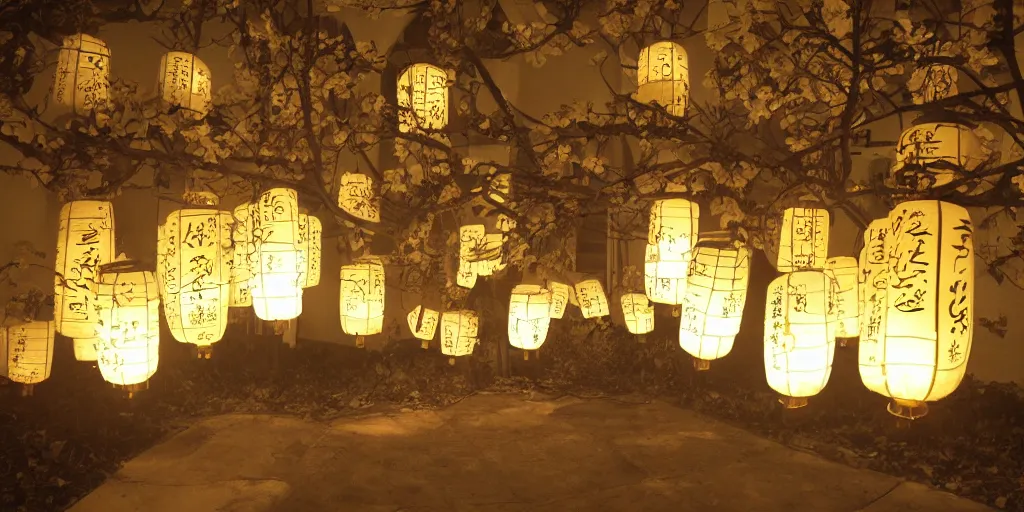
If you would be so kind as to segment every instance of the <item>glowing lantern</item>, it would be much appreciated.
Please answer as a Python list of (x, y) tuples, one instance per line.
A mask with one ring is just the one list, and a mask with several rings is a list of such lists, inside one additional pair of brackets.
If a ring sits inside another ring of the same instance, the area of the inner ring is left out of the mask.
[(298, 265), (299, 252), (298, 241), (299, 237), (297, 195), (294, 189), (276, 188), (265, 191), (259, 199), (250, 218), (253, 239), (255, 244), (256, 263), (250, 289), (254, 312), (262, 320), (288, 320), (298, 317), (302, 311), (302, 286), (304, 279)]
[(250, 203), (245, 203), (235, 208), (233, 212), (233, 228), (232, 232), (233, 254), (231, 270), (229, 307), (251, 307), (253, 303), (250, 291), (255, 268), (258, 268), (258, 254), (256, 250), (257, 246), (252, 235), (252, 216), (255, 207)]
[(212, 103), (212, 78), (208, 67), (197, 56), (183, 52), (173, 51), (166, 54), (161, 58), (158, 87), (158, 92), (161, 98), (171, 105), (194, 112), (200, 117), (205, 116), (211, 107)]
[(973, 226), (968, 211), (958, 205), (937, 201), (910, 201), (899, 204), (889, 215), (891, 231), (885, 247), (889, 252), (886, 303), (887, 307), (882, 344), (877, 353), (883, 360), (886, 395), (893, 399), (888, 408), (893, 415), (911, 419), (927, 414), (926, 402), (944, 398), (955, 390), (964, 376), (972, 345), (974, 284)]
[(457, 279), (459, 286), (472, 289), (478, 276), (489, 276), (505, 267), (503, 256), (504, 235), (500, 233), (487, 233), (484, 225), (480, 224), (460, 226), (459, 237), (459, 244), (460, 258)]
[(566, 307), (570, 299), (571, 288), (567, 284), (549, 281), (546, 286), (551, 290), (551, 305), (550, 316), (554, 319), (559, 319), (563, 318)]
[(723, 357), (731, 351), (736, 336), (739, 332), (749, 280), (749, 251), (745, 248), (719, 248), (707, 246), (698, 246), (694, 250), (680, 318), (679, 341), (681, 347), (695, 358), (694, 365), (699, 371), (710, 368), (710, 361)]
[(897, 176), (907, 173), (925, 178), (924, 184), (932, 187), (945, 185), (965, 176), (953, 168), (958, 167), (966, 171), (972, 171), (983, 162), (984, 151), (980, 141), (968, 126), (954, 123), (922, 123), (909, 128), (902, 133), (898, 142), (893, 172)]
[(680, 305), (684, 301), (691, 256), (690, 251), (686, 252), (674, 259), (662, 260), (661, 255), (661, 250), (658, 245), (648, 244), (646, 248), (644, 281), (646, 294), (653, 302), (672, 305)]
[(338, 204), (341, 209), (357, 218), (375, 223), (380, 222), (380, 200), (377, 194), (373, 180), (370, 176), (357, 173), (343, 173), (341, 177), (341, 182), (339, 190)]
[(62, 282), (60, 276), (55, 277), (54, 311), (56, 328), (59, 333), (71, 338), (92, 338), (95, 333), (95, 309), (96, 277), (98, 266), (110, 261), (114, 255), (114, 220), (112, 203), (103, 201), (73, 201), (63, 206), (60, 213), (55, 269), (66, 280), (66, 284)]
[(385, 269), (379, 257), (371, 256), (358, 259), (352, 264), (341, 267), (340, 308), (341, 327), (344, 332), (356, 336), (356, 345), (361, 348), (365, 345), (364, 337), (381, 333), (383, 328), (385, 297)]
[(821, 271), (801, 271), (783, 275), (772, 281), (768, 287), (764, 332), (765, 340), (764, 349), (766, 378), (771, 388), (783, 395), (780, 400), (788, 409), (806, 406), (808, 397), (818, 394), (827, 384), (831, 371), (835, 348), (831, 325), (835, 320), (834, 301), (835, 287), (831, 279)]
[(787, 208), (784, 212), (776, 267), (779, 272), (786, 273), (802, 270), (820, 270), (824, 269), (827, 257), (830, 218), (827, 210), (807, 208)]
[(108, 98), (110, 63), (110, 52), (103, 41), (84, 34), (78, 34), (64, 38), (62, 46), (59, 52), (54, 84), (51, 98), (55, 104), (70, 108), (76, 114), (86, 113), (99, 105), (106, 103)]
[(226, 331), (230, 293), (231, 267), (234, 259), (231, 236), (234, 221), (230, 212), (211, 209), (196, 208), (173, 211), (167, 216), (163, 231), (164, 244), (163, 267), (157, 271), (162, 274), (164, 314), (171, 334), (179, 342), (198, 345), (200, 357), (210, 358), (209, 346), (220, 340)]
[(669, 114), (677, 116), (684, 116), (688, 101), (689, 88), (688, 59), (687, 54), (681, 45), (668, 41), (660, 41), (641, 50), (638, 61), (638, 88), (635, 99), (642, 103), (656, 103), (664, 107)]
[(478, 342), (479, 321), (476, 312), (469, 310), (445, 311), (441, 316), (441, 348), (442, 354), (449, 356), (449, 364), (454, 364), (456, 357), (471, 355), (475, 346)]
[[(521, 285), (514, 286), (511, 294), (509, 307), (508, 326), (508, 333), (510, 344), (515, 347), (524, 350), (537, 350), (545, 341), (550, 323), (551, 292), (537, 285)], [(528, 358), (528, 352), (524, 352), (524, 358)]]
[[(824, 272), (833, 280), (837, 287), (836, 304), (837, 321), (834, 334), (835, 338), (849, 338), (859, 336), (860, 296), (858, 282), (859, 271), (857, 258), (844, 256), (827, 258)], [(845, 347), (846, 341), (840, 339), (840, 345)]]
[(580, 282), (575, 285), (575, 296), (584, 318), (594, 318), (606, 316), (610, 314), (609, 304), (602, 285), (597, 279), (589, 279)]
[(869, 390), (885, 395), (885, 376), (882, 365), (883, 359), (881, 350), (885, 327), (887, 305), (886, 300), (888, 284), (887, 273), (889, 258), (886, 243), (890, 228), (888, 217), (871, 221), (864, 235), (864, 247), (861, 252), (859, 266), (861, 303), (860, 334), (858, 345), (858, 364), (861, 380)]
[(684, 199), (655, 200), (651, 207), (648, 240), (648, 244), (658, 246), (661, 261), (677, 260), (681, 260), (685, 254), (691, 251), (698, 232), (699, 214), (699, 205)]
[(130, 395), (139, 389), (146, 389), (144, 385), (157, 369), (159, 358), (159, 292), (152, 272), (140, 270), (132, 261), (120, 261), (100, 267), (97, 297), (97, 316), (96, 333), (101, 341), (97, 361), (102, 376), (107, 382), (126, 388)]
[(915, 104), (921, 105), (944, 99), (958, 94), (958, 84), (959, 74), (957, 69), (949, 65), (940, 64), (924, 66), (914, 69), (907, 86), (910, 90)]
[(638, 335), (642, 343), (644, 340), (644, 335), (653, 331), (654, 325), (654, 308), (647, 296), (643, 294), (635, 293), (629, 293), (621, 295), (621, 304), (623, 311), (625, 325), (630, 333)]
[(8, 379), (26, 386), (23, 390), (23, 395), (32, 395), (32, 386), (49, 378), (52, 365), (53, 347), (55, 326), (53, 321), (34, 321), (25, 324), (4, 328), (2, 333), (4, 350), (0, 353), (6, 366), (6, 375)]
[(75, 359), (78, 361), (96, 361), (97, 359), (102, 341), (97, 338), (90, 339), (73, 339), (73, 348)]
[(448, 76), (445, 70), (426, 63), (416, 63), (405, 69), (398, 80), (397, 99), (399, 108), (399, 131), (405, 134), (415, 129), (440, 130), (446, 127), (448, 123)]
[(300, 250), (298, 263), (300, 271), (303, 275), (301, 280), (303, 289), (318, 285), (320, 280), (320, 263), (322, 251), (322, 225), (318, 217), (300, 214), (298, 223), (300, 236), (299, 241)]
[(416, 306), (409, 314), (407, 318), (410, 330), (417, 339), (423, 340), (421, 346), (428, 349), (429, 341), (433, 339), (436, 333), (440, 317), (440, 313), (434, 310), (420, 306)]

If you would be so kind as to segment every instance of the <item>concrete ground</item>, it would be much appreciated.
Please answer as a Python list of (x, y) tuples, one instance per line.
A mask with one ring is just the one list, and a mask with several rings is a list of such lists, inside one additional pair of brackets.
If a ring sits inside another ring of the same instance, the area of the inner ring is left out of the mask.
[(991, 508), (876, 472), (856, 469), (799, 452), (684, 409), (661, 403), (631, 405), (612, 401), (570, 399), (534, 401), (515, 395), (476, 395), (443, 410), (374, 414), (323, 423), (282, 416), (230, 415), (205, 419), (127, 463), (117, 474), (70, 510), (74, 512), (305, 512), (338, 511), (399, 512), (618, 511), (855, 512), (982, 512)]

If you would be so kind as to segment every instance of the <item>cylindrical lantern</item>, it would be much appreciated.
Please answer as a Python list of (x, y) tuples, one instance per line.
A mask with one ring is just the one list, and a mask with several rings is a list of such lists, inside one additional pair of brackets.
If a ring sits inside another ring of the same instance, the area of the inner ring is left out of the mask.
[(861, 300), (860, 337), (858, 343), (858, 367), (862, 382), (869, 390), (882, 394), (886, 394), (882, 349), (887, 307), (886, 302), (888, 284), (887, 271), (889, 254), (886, 248), (886, 243), (890, 228), (888, 217), (872, 221), (864, 233), (864, 247), (861, 252), (859, 263), (860, 288)]
[(521, 284), (514, 287), (511, 293), (509, 308), (508, 325), (508, 333), (510, 344), (515, 347), (524, 350), (538, 350), (545, 340), (550, 323), (551, 291), (536, 285), (525, 285)]
[(299, 214), (299, 232), (300, 236), (299, 243), (300, 248), (299, 257), (299, 269), (302, 274), (303, 289), (318, 285), (320, 280), (320, 268), (322, 237), (322, 224), (317, 217), (304, 214)]
[(653, 302), (671, 305), (680, 305), (684, 301), (691, 256), (689, 251), (670, 259), (662, 259), (660, 246), (653, 244), (648, 244), (646, 248), (644, 277), (645, 291), (648, 296)]
[(636, 95), (636, 101), (644, 103), (656, 103), (666, 108), (669, 115), (684, 116), (688, 101), (689, 88), (688, 59), (687, 54), (681, 45), (670, 41), (660, 41), (641, 50), (638, 61), (638, 89)]
[(902, 133), (896, 148), (896, 157), (893, 166), (893, 174), (898, 174), (907, 166), (915, 166), (914, 172), (925, 173), (929, 175), (928, 185), (935, 187), (945, 185), (964, 176), (949, 167), (959, 167), (966, 171), (972, 171), (983, 162), (982, 144), (969, 126), (955, 123), (942, 122), (918, 124), (909, 128)]
[(580, 282), (575, 285), (575, 296), (581, 310), (583, 317), (588, 319), (606, 316), (610, 314), (609, 304), (601, 282), (596, 279), (589, 279)]
[(173, 211), (167, 216), (163, 230), (164, 250), (161, 282), (164, 287), (164, 312), (170, 332), (177, 341), (200, 346), (200, 356), (210, 357), (209, 346), (221, 339), (226, 331), (230, 292), (231, 268), (233, 261), (232, 238), (233, 218), (230, 212), (213, 209), (196, 208)]
[(570, 293), (573, 293), (570, 286), (561, 282), (548, 281), (547, 287), (551, 292), (551, 305), (550, 316), (554, 319), (559, 319), (563, 318), (567, 305), (570, 299)]
[(654, 309), (652, 304), (646, 295), (637, 293), (629, 293), (621, 295), (621, 304), (623, 312), (625, 325), (630, 333), (640, 336), (641, 341), (643, 341), (643, 335), (647, 334), (653, 331), (654, 325)]
[(201, 117), (206, 115), (212, 106), (212, 78), (208, 67), (197, 56), (184, 52), (173, 51), (164, 55), (161, 59), (158, 86), (158, 92), (161, 98), (171, 105), (194, 112)]
[(249, 307), (253, 305), (250, 290), (253, 283), (254, 271), (258, 266), (258, 259), (257, 244), (252, 235), (253, 222), (251, 218), (255, 211), (255, 206), (250, 203), (245, 203), (235, 208), (233, 212), (233, 228), (232, 232), (233, 256), (231, 270), (230, 297), (229, 307)]
[(399, 109), (399, 131), (406, 134), (415, 129), (440, 130), (446, 127), (448, 123), (448, 75), (444, 69), (425, 63), (415, 63), (405, 69), (398, 80), (397, 97)]
[(827, 275), (819, 271), (801, 271), (782, 275), (768, 285), (764, 333), (764, 351), (766, 378), (771, 388), (783, 395), (781, 401), (788, 409), (805, 406), (809, 397), (818, 394), (827, 384), (831, 371), (835, 347), (831, 324), (835, 321), (835, 286)]
[(298, 317), (302, 311), (302, 274), (298, 271), (299, 239), (297, 195), (294, 189), (274, 188), (262, 193), (250, 218), (256, 255), (256, 264), (250, 290), (256, 316), (264, 320), (288, 320)]
[(60, 275), (55, 277), (54, 311), (56, 328), (59, 333), (71, 338), (90, 338), (94, 336), (96, 319), (95, 312), (96, 277), (98, 266), (110, 261), (115, 256), (113, 204), (105, 201), (72, 201), (63, 206), (60, 213), (55, 269)]
[(357, 218), (375, 223), (380, 222), (380, 200), (377, 194), (373, 179), (368, 175), (357, 173), (342, 173), (340, 180), (340, 185), (338, 199), (338, 205), (344, 211)]
[(680, 317), (679, 342), (681, 347), (695, 358), (695, 367), (700, 370), (708, 369), (711, 361), (725, 356), (731, 351), (736, 335), (739, 333), (749, 280), (750, 252), (745, 248), (719, 248), (707, 246), (699, 246), (694, 249)]
[(470, 310), (445, 311), (441, 316), (441, 348), (442, 354), (449, 356), (449, 363), (454, 365), (454, 358), (464, 356), (471, 355), (475, 346), (478, 342), (479, 322), (477, 314)]
[(100, 267), (97, 297), (97, 315), (96, 332), (101, 341), (97, 362), (101, 373), (105, 381), (124, 387), (131, 393), (141, 388), (157, 370), (159, 359), (159, 295), (156, 282), (152, 272), (139, 269), (135, 262), (120, 261)]
[(31, 395), (31, 387), (49, 378), (51, 372), (53, 352), (55, 326), (53, 321), (34, 321), (20, 325), (4, 328), (2, 334), (5, 349), (1, 354), (6, 364), (6, 377), (12, 381), (26, 385), (24, 394)]
[(358, 259), (349, 265), (342, 266), (340, 277), (341, 281), (340, 292), (340, 316), (342, 330), (348, 334), (355, 335), (357, 346), (362, 347), (364, 343), (364, 336), (382, 333), (384, 316), (385, 296), (385, 270), (380, 258), (374, 255)]
[(410, 330), (415, 338), (423, 340), (422, 347), (427, 348), (428, 342), (434, 338), (440, 319), (440, 312), (422, 306), (418, 306), (411, 311), (407, 317)]
[(51, 99), (55, 104), (70, 108), (76, 114), (87, 113), (97, 106), (106, 103), (108, 98), (110, 63), (110, 52), (104, 42), (96, 38), (82, 34), (65, 37), (58, 55), (58, 60)]
[(655, 200), (651, 206), (648, 239), (648, 244), (659, 246), (660, 259), (665, 261), (682, 259), (685, 254), (691, 251), (698, 233), (699, 215), (699, 205), (684, 199)]
[(98, 353), (100, 349), (102, 342), (99, 338), (94, 338), (90, 339), (73, 339), (73, 348), (75, 359), (78, 361), (92, 362), (97, 361)]
[[(858, 337), (860, 333), (859, 323), (860, 311), (860, 296), (858, 282), (859, 272), (857, 259), (853, 257), (841, 256), (826, 259), (825, 273), (833, 280), (837, 287), (836, 304), (837, 319), (834, 336), (838, 338), (847, 338)], [(841, 346), (845, 346), (845, 341), (840, 341)]]
[(828, 211), (823, 209), (803, 208), (788, 208), (784, 211), (776, 267), (779, 272), (786, 273), (802, 270), (823, 270), (826, 264), (829, 239), (830, 219)]
[(928, 411), (925, 402), (944, 398), (955, 390), (964, 376), (971, 348), (973, 328), (974, 270), (973, 227), (968, 211), (961, 206), (939, 201), (909, 201), (897, 205), (889, 214), (891, 230), (886, 246), (888, 252), (885, 332), (879, 352), (883, 358), (886, 394), (893, 399), (888, 410), (895, 415), (911, 419), (922, 416)]

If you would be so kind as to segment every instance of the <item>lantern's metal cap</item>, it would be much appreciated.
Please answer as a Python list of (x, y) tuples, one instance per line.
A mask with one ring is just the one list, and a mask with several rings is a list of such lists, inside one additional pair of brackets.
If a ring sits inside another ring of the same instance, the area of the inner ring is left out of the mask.
[(927, 404), (922, 401), (894, 399), (887, 406), (888, 412), (896, 417), (908, 420), (914, 420), (926, 416), (929, 410)]
[(807, 397), (797, 397), (783, 396), (779, 398), (779, 402), (787, 409), (796, 409), (804, 407), (808, 405), (808, 401)]

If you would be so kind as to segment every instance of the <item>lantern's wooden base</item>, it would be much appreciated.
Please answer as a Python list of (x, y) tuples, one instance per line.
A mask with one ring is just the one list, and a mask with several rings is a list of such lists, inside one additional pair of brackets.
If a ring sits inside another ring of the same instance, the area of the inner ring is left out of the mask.
[(456, 362), (456, 359), (453, 357), (449, 357), (448, 359), (448, 363), (450, 366), (454, 366)]
[(680, 318), (681, 317), (682, 307), (681, 305), (673, 305), (672, 310), (672, 317), (676, 318)]
[(423, 340), (421, 343), (421, 347), (424, 351), (425, 350), (429, 349), (429, 346), (430, 344), (428, 340)]
[(121, 389), (127, 393), (127, 398), (130, 399), (134, 398), (135, 393), (141, 392), (149, 389), (149, 384), (148, 380), (142, 383), (129, 385), (119, 385), (115, 384), (112, 386), (116, 389)]
[(197, 359), (210, 360), (213, 354), (213, 350), (212, 346), (197, 346)]
[(848, 347), (854, 344), (854, 341), (859, 338), (853, 337), (840, 337), (842, 338), (837, 338), (838, 346), (842, 348)]
[(639, 334), (638, 336), (637, 334), (637, 339), (638, 343), (643, 344), (647, 343), (646, 342), (646, 334)]
[(693, 361), (693, 365), (696, 371), (706, 371), (710, 369), (710, 361), (696, 358)]
[(808, 405), (808, 399), (805, 397), (795, 397), (783, 396), (779, 398), (779, 402), (787, 409), (795, 409), (804, 407)]
[(928, 415), (928, 407), (926, 403), (922, 401), (918, 401), (897, 399), (894, 399), (888, 404), (887, 409), (889, 413), (899, 418), (907, 420), (914, 420)]
[(363, 336), (356, 336), (355, 342), (356, 346), (356, 347), (361, 349), (365, 348), (365, 337)]
[(21, 397), (29, 397), (34, 396), (34, 390), (35, 384), (22, 384), (20, 391)]

